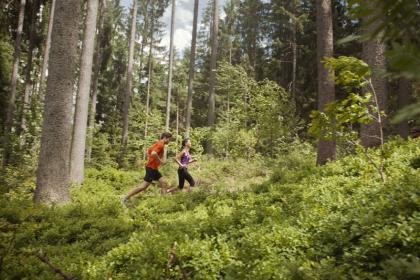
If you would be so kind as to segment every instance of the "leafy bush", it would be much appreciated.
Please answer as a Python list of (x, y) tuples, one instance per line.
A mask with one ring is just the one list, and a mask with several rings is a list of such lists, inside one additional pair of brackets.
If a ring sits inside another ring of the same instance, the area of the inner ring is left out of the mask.
[[(322, 167), (315, 167), (312, 147), (304, 143), (295, 143), (288, 153), (284, 152), (270, 181), (250, 187), (255, 177), (268, 178), (264, 171), (271, 162), (218, 161), (205, 158), (192, 172), (205, 181), (192, 193), (181, 193), (160, 197), (156, 188), (141, 194), (128, 209), (119, 205), (119, 195), (126, 192), (140, 181), (142, 173), (136, 172), (118, 171), (112, 168), (88, 169), (85, 186), (72, 190), (73, 203), (62, 207), (46, 208), (32, 205), (31, 198), (33, 185), (23, 185), (1, 196), (0, 225), (0, 250), (2, 263), (0, 274), (1, 279), (60, 279), (38, 256), (45, 256), (55, 266), (81, 279), (365, 279), (418, 279), (420, 265), (420, 201), (420, 173), (415, 164), (420, 156), (419, 142), (395, 140), (386, 144), (384, 148), (387, 182), (383, 183), (362, 155), (350, 156)], [(168, 166), (162, 172), (171, 179), (174, 175), (175, 168)]]

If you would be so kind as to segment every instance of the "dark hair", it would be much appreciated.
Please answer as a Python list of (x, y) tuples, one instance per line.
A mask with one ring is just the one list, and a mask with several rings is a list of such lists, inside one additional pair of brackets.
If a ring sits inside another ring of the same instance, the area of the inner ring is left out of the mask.
[(184, 138), (182, 142), (182, 147), (186, 147), (185, 146), (190, 139), (188, 138)]
[(169, 132), (166, 132), (162, 133), (162, 134), (160, 139), (167, 138), (171, 138), (172, 136), (173, 135)]

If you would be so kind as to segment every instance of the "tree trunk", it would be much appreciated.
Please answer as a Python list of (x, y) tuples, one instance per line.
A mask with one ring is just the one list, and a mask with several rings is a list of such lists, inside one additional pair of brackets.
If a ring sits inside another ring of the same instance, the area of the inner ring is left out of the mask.
[[(217, 58), (218, 38), (218, 24), (219, 20), (218, 11), (218, 0), (214, 0), (213, 5), (213, 24), (212, 28), (211, 49), (210, 75), (209, 85), (208, 108), (208, 126), (212, 129), (214, 129), (215, 119), (215, 92), (214, 94), (216, 83)], [(212, 143), (209, 139), (206, 146), (206, 150), (209, 155), (213, 153)]]
[(126, 89), (123, 101), (123, 112), (122, 121), (123, 119), (122, 139), (121, 143), (122, 147), (122, 151), (120, 157), (120, 166), (121, 166), (126, 153), (126, 148), (128, 140), (128, 117), (131, 97), (132, 87), (133, 70), (134, 52), (136, 30), (137, 8), (138, 10), (137, 0), (133, 0), (132, 16), (131, 21), (130, 35), (129, 48), (128, 59), (127, 76), (127, 80)]
[(189, 66), (188, 89), (187, 106), (186, 125), (186, 129), (185, 136), (189, 138), (191, 124), (192, 106), (193, 88), (193, 84), (195, 72), (195, 63), (196, 49), (197, 27), (199, 0), (194, 0), (194, 10), (193, 25), (190, 56)]
[(101, 40), (103, 32), (104, 25), (104, 21), (105, 17), (103, 13), (106, 11), (106, 6), (107, 0), (101, 0), (100, 9), (99, 15), (100, 15), (98, 31), (98, 36), (96, 42), (96, 49), (94, 59), (95, 63), (94, 70), (92, 85), (92, 95), (90, 107), (90, 112), (88, 126), (88, 146), (86, 150), (86, 156), (88, 163), (91, 159), (92, 149), (93, 144), (95, 124), (96, 108), (98, 89), (98, 85), (101, 65), (102, 59), (102, 51)]
[[(363, 43), (362, 59), (372, 68), (372, 84), (376, 93), (380, 111), (385, 110), (387, 102), (387, 84), (386, 80), (383, 76), (383, 72), (386, 70), (385, 45), (380, 40), (380, 38), (373, 38), (369, 41)], [(374, 121), (370, 124), (366, 125), (361, 125), (361, 139), (363, 147), (377, 147), (381, 145), (380, 132), (381, 128), (378, 121)], [(370, 34), (376, 30), (382, 23), (382, 19), (378, 17), (375, 22), (368, 25), (365, 29), (365, 33)], [(363, 20), (368, 23), (371, 19), (378, 15), (371, 15)], [(371, 2), (365, 4), (372, 6)], [(374, 115), (377, 119), (377, 115), (375, 112)], [(377, 9), (375, 6), (371, 8)]]
[[(325, 105), (335, 100), (335, 95), (334, 78), (330, 72), (325, 68), (322, 60), (327, 57), (333, 57), (333, 21), (331, 0), (316, 0), (317, 10), (317, 47), (318, 81), (318, 110), (322, 112), (325, 108)], [(330, 161), (335, 159), (336, 147), (335, 141), (320, 140), (318, 144), (317, 163), (318, 165), (322, 165)]]
[(52, 0), (50, 8), (51, 9), (50, 14), (47, 36), (45, 46), (43, 61), (41, 74), (39, 84), (39, 92), (41, 93), (43, 90), (44, 86), (44, 82), (48, 66), (51, 42), (51, 36), (53, 24), (54, 13), (56, 0)]
[(69, 187), (70, 181), (70, 159), (72, 124), (72, 107), (74, 78), (76, 70), (77, 55), (78, 33), (80, 17), (80, 9), (81, 5), (80, 0), (57, 0), (56, 3), (54, 20), (51, 41), (50, 64), (50, 70), (47, 84), (45, 100), (45, 108), (43, 116), (43, 121), (39, 162), (37, 173), (37, 185), (34, 198), (37, 203), (56, 204), (62, 204), (70, 201)]
[[(174, 34), (175, 18), (175, 0), (172, 0), (172, 8), (171, 21), (170, 42), (169, 55), (168, 86), (167, 96), (166, 109), (166, 115), (165, 130), (169, 132), (170, 118), (171, 95), (172, 88), (172, 84), (173, 52), (173, 38)], [(166, 148), (165, 153), (167, 150)]]
[[(145, 141), (147, 141), (148, 131), (148, 121), (150, 109), (150, 98), (151, 82), (152, 78), (153, 62), (152, 57), (154, 34), (154, 1), (152, 0), (151, 22), (150, 33), (149, 53), (148, 58), (148, 79), (147, 83), (146, 104), (146, 117), (145, 124), (144, 137)], [(147, 154), (146, 147), (145, 145), (143, 155), (145, 160)]]
[(36, 25), (37, 13), (39, 6), (39, 0), (33, 0), (32, 4), (30, 33), (29, 38), (28, 55), (26, 68), (25, 71), (25, 88), (23, 101), (22, 108), (22, 112), (20, 126), (20, 132), (17, 134), (21, 136), (20, 144), (22, 148), (26, 142), (26, 137), (25, 133), (26, 129), (26, 119), (28, 110), (30, 107), (30, 98), (33, 87), (32, 75), (33, 63), (33, 53), (35, 41), (36, 31)]
[[(400, 78), (399, 82), (398, 97), (398, 109), (400, 110), (409, 105), (410, 101), (411, 90), (411, 86), (410, 81), (404, 78)], [(407, 121), (406, 120), (399, 123), (398, 123), (396, 128), (398, 133), (402, 138), (407, 139), (409, 134), (409, 126)]]
[(178, 144), (179, 128), (179, 98), (180, 92), (179, 88), (176, 88), (176, 139), (176, 146), (178, 149)]
[(294, 101), (295, 98), (296, 86), (296, 81), (297, 61), (297, 50), (296, 29), (296, 24), (295, 19), (293, 19), (292, 33), (292, 77), (290, 89), (290, 93), (291, 97)]
[(148, 9), (150, 0), (147, 0), (144, 7), (145, 7), (144, 11), (141, 11), (144, 13), (143, 24), (143, 28), (142, 32), (143, 32), (141, 44), (139, 59), (140, 60), (139, 73), (139, 81), (143, 80), (142, 79), (143, 62), (144, 50), (145, 46), (147, 42), (147, 37), (146, 28), (148, 27), (149, 19), (149, 14), (147, 9)]
[(3, 167), (7, 165), (9, 161), (11, 148), (9, 147), (10, 143), (10, 135), (12, 131), (13, 122), (14, 116), (16, 95), (17, 87), (17, 83), (19, 72), (19, 64), (21, 48), (22, 33), (24, 20), (26, 0), (21, 0), (20, 3), (18, 22), (15, 41), (13, 61), (13, 65), (11, 81), (11, 88), (8, 100), (8, 104), (4, 130), (3, 149), (4, 147), (3, 158)]
[(78, 92), (76, 102), (71, 154), (71, 167), (70, 171), (71, 175), (71, 182), (78, 184), (82, 184), (84, 179), (84, 164), (85, 150), (89, 100), (89, 96), (91, 83), (92, 67), (96, 30), (96, 26), (99, 0), (87, 0), (87, 11), (84, 36), (83, 41), (83, 46), (81, 60), (79, 82)]

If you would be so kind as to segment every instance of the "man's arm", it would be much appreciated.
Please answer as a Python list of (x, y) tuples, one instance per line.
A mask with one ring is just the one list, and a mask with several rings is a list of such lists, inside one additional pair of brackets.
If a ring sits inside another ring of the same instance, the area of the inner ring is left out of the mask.
[(163, 159), (160, 158), (156, 151), (153, 150), (151, 153), (151, 156), (160, 162), (162, 165), (166, 163)]

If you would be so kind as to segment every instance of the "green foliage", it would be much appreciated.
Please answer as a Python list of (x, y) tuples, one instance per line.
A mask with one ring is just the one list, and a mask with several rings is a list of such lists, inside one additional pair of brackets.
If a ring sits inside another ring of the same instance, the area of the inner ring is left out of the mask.
[[(119, 202), (119, 195), (126, 192), (140, 181), (142, 173), (119, 171), (112, 168), (88, 169), (84, 186), (72, 190), (73, 202), (67, 206), (48, 208), (32, 205), (33, 183), (23, 183), (0, 197), (0, 252), (2, 259), (0, 274), (1, 279), (60, 279), (35, 255), (43, 255), (55, 266), (80, 279), (353, 279), (417, 279), (419, 275), (420, 225), (419, 183), (420, 175), (416, 163), (420, 157), (419, 141), (396, 140), (385, 144), (385, 170), (389, 179), (385, 185), (381, 183), (375, 172), (361, 153), (321, 167), (315, 167), (315, 153), (309, 144), (296, 142), (283, 152), (270, 181), (249, 187), (251, 180), (274, 163), (219, 161), (204, 159), (191, 172), (202, 181), (195, 192), (160, 197), (156, 188), (147, 191), (133, 201), (130, 208), (123, 208)], [(172, 167), (163, 171), (173, 177), (176, 168)], [(245, 184), (243, 188), (238, 186), (241, 182)]]
[(325, 107), (324, 111), (313, 111), (311, 114), (312, 121), (310, 127), (309, 132), (319, 138), (332, 140), (334, 138), (342, 139), (357, 140), (357, 133), (353, 130), (354, 125), (361, 124), (367, 124), (375, 120), (374, 114), (377, 112), (377, 108), (372, 105), (372, 93), (368, 92), (361, 93), (362, 88), (369, 88), (370, 84), (369, 80), (371, 73), (369, 66), (365, 62), (353, 57), (346, 57), (342, 56), (338, 58), (329, 58), (325, 59), (325, 66), (335, 73), (335, 81), (337, 85), (341, 85), (348, 95), (341, 100), (330, 103)]
[(243, 67), (222, 63), (218, 69), (218, 86), (217, 93), (223, 97), (223, 110), (220, 115), (216, 128), (212, 135), (212, 139), (215, 146), (216, 153), (223, 156), (232, 156), (237, 157), (244, 154), (248, 159), (258, 152), (274, 156), (277, 152), (282, 141), (290, 141), (298, 130), (298, 124), (293, 103), (284, 89), (272, 81), (266, 80), (257, 83), (253, 78), (249, 77)]

